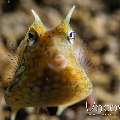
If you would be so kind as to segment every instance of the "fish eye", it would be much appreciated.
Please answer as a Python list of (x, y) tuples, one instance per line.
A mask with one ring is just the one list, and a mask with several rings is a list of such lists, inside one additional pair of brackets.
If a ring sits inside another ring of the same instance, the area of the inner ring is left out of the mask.
[(68, 36), (67, 37), (67, 42), (68, 40), (69, 44), (73, 44), (74, 43), (74, 39), (73, 39)]
[(72, 32), (69, 33), (67, 37), (68, 42), (71, 44), (75, 43), (74, 42), (76, 33), (72, 31)]
[(34, 32), (28, 32), (28, 36), (29, 46), (32, 46), (37, 40), (37, 34)]

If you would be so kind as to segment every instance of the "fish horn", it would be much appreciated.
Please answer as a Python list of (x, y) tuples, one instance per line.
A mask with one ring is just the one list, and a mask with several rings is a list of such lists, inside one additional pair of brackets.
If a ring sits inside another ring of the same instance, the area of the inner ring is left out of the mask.
[(31, 11), (34, 17), (36, 23), (37, 22), (38, 22), (43, 24), (40, 18), (36, 12), (32, 9)]
[(75, 5), (73, 5), (73, 6), (69, 11), (65, 19), (65, 21), (69, 24), (71, 17), (75, 8)]

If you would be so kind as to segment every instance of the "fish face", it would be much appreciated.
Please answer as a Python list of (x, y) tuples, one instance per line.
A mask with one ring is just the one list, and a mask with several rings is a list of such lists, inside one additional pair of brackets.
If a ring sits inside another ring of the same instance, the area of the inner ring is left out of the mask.
[[(6, 96), (6, 100), (8, 104), (19, 107), (34, 106), (52, 106), (67, 105), (71, 105), (86, 98), (91, 92), (92, 90), (92, 85), (89, 79), (88, 78), (86, 73), (80, 62), (76, 53), (76, 48), (73, 40), (71, 40), (69, 36), (72, 30), (68, 22), (69, 22), (69, 17), (72, 11), (73, 11), (73, 7), (69, 13), (69, 14), (65, 20), (61, 22), (58, 26), (48, 31), (46, 29), (39, 19), (35, 12), (32, 13), (35, 15), (35, 21), (30, 27), (27, 33), (25, 38), (21, 43), (18, 49), (19, 62), (19, 66), (16, 71), (13, 82), (9, 88), (7, 89)], [(22, 70), (20, 69), (25, 68)]]

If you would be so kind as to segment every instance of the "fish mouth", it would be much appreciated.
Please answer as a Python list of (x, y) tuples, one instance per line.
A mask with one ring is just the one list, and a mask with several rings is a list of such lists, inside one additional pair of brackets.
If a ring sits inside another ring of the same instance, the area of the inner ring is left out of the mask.
[(67, 60), (64, 56), (64, 55), (59, 54), (55, 56), (54, 57), (48, 64), (48, 68), (49, 67), (54, 70), (56, 71), (60, 71), (66, 68), (68, 64)]

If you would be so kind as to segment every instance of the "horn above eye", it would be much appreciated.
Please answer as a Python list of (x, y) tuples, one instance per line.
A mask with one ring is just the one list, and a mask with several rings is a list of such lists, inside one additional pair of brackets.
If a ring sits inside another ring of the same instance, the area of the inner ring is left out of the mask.
[(46, 31), (46, 27), (44, 25), (42, 21), (36, 12), (32, 9), (33, 10), (31, 10), (34, 17), (34, 21), (32, 25), (32, 26), (40, 32), (42, 33)]
[(34, 10), (33, 9), (31, 10), (36, 22), (41, 22), (40, 18)]
[(69, 11), (66, 17), (65, 21), (68, 23), (69, 23), (73, 12), (75, 8), (75, 5), (73, 5), (73, 6)]

